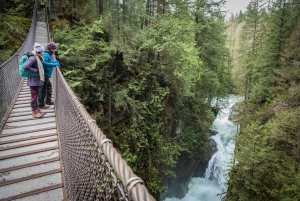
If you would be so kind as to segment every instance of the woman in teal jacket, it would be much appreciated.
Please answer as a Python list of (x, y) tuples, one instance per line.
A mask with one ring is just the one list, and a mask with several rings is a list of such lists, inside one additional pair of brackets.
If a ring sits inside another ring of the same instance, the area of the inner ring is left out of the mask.
[(52, 75), (53, 69), (55, 67), (60, 67), (60, 66), (59, 62), (55, 59), (55, 53), (57, 50), (57, 45), (53, 42), (51, 42), (47, 44), (43, 57), (44, 59), (43, 64), (45, 79), (43, 87), (39, 95), (38, 100), (39, 104), (39, 108), (41, 108), (45, 109), (50, 107), (50, 105), (54, 104), (51, 98), (52, 96), (52, 85), (50, 79)]

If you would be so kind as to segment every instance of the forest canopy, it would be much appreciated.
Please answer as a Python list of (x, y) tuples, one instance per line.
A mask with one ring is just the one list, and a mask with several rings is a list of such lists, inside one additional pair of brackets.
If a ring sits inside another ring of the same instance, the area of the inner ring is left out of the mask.
[[(299, 199), (300, 124), (299, 120), (300, 86), (300, 60), (299, 56), (300, 36), (300, 5), (298, 0), (277, 0), (271, 1), (251, 0), (245, 13), (241, 12), (227, 20), (221, 9), (225, 1), (198, 0), (191, 2), (178, 0), (142, 1), (133, 0), (117, 1), (52, 0), (50, 4), (50, 18), (51, 38), (59, 45), (59, 58), (64, 76), (80, 100), (105, 134), (113, 141), (115, 147), (137, 175), (144, 180), (149, 191), (157, 198), (166, 189), (165, 178), (176, 176), (174, 169), (180, 156), (184, 156), (188, 161), (192, 161), (204, 151), (208, 145), (208, 129), (211, 125), (220, 106), (220, 100), (233, 93), (244, 97), (244, 101), (235, 106), (234, 120), (241, 126), (237, 138), (233, 166), (228, 179), (228, 190), (223, 195), (223, 199), (228, 201), (245, 200), (295, 200)], [(6, 0), (0, 2), (1, 19), (0, 30), (0, 50), (2, 63), (12, 55), (26, 38), (32, 12), (32, 3), (18, 0)], [(40, 9), (45, 6), (45, 2), (38, 1)], [(212, 105), (213, 100), (217, 100), (217, 105)]]

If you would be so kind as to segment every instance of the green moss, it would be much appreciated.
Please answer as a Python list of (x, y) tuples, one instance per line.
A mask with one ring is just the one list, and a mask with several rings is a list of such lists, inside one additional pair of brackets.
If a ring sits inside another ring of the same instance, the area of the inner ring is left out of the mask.
[(7, 15), (2, 15), (4, 14), (0, 15), (1, 22), (0, 23), (0, 62), (1, 64), (7, 60), (19, 49), (26, 39), (27, 35), (29, 31), (31, 22), (29, 19), (15, 16)]

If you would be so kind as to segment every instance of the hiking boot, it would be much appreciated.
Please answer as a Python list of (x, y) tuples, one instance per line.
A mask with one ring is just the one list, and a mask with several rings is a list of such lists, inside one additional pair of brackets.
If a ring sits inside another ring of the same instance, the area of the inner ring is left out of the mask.
[(33, 118), (41, 118), (43, 115), (39, 113), (37, 109), (33, 111), (32, 110), (32, 114)]
[(47, 109), (51, 106), (46, 104), (42, 107), (39, 108), (41, 109)]
[(47, 113), (43, 111), (39, 108), (37, 108), (37, 110), (41, 115), (42, 113), (42, 117), (43, 116)]

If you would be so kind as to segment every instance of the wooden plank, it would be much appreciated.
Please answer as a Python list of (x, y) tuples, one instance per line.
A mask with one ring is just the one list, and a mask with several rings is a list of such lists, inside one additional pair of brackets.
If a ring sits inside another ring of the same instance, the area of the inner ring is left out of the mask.
[[(47, 134), (43, 135), (33, 136), (25, 138), (21, 138), (13, 140), (1, 141), (0, 140), (0, 145), (12, 143), (18, 142), (31, 140), (36, 139), (48, 137), (57, 136), (57, 133), (50, 133), (52, 134)], [(0, 150), (1, 152), (1, 148)]]
[(11, 136), (17, 135), (30, 133), (32, 132), (36, 132), (48, 130), (56, 129), (56, 126), (52, 126), (50, 127), (43, 128), (39, 129), (31, 130), (16, 132), (14, 133), (4, 134), (0, 134), (0, 138)]
[(30, 167), (39, 165), (53, 162), (61, 160), (60, 159), (60, 157), (57, 157), (53, 158), (40, 161), (29, 163), (17, 166), (15, 166), (8, 168), (0, 169), (0, 173), (3, 173), (12, 171), (21, 169)]
[(30, 93), (31, 91), (29, 87), (27, 88), (24, 89), (26, 90), (22, 90), (21, 89), (20, 94), (25, 93)]
[(31, 95), (31, 92), (29, 91), (24, 91), (26, 92), (22, 91), (21, 90), (20, 95)]
[(27, 104), (18, 105), (14, 105), (13, 108), (14, 109), (21, 108), (30, 107), (30, 103)]
[(30, 90), (28, 91), (21, 91), (19, 95), (30, 95), (31, 97), (31, 91)]
[(30, 104), (30, 100), (21, 100), (23, 101), (18, 101), (14, 104), (17, 105), (26, 104)]
[(0, 157), (0, 160), (3, 160), (16, 157), (23, 156), (36, 153), (47, 151), (56, 149), (60, 148), (58, 146), (55, 146), (51, 147), (40, 149), (35, 150), (21, 153), (9, 155)]
[[(25, 127), (35, 126), (40, 125), (52, 123), (54, 123), (57, 121), (46, 121), (48, 122), (44, 122), (38, 123), (30, 124), (15, 126), (5, 125), (4, 129), (11, 129)], [(1, 133), (0, 136), (1, 138)]]
[(22, 94), (18, 95), (18, 98), (28, 98), (30, 101), (31, 95), (30, 93), (27, 94)]
[(21, 98), (23, 97), (19, 97), (18, 96), (17, 101), (26, 101), (26, 100), (30, 101), (31, 97), (27, 98), (29, 97)]
[[(23, 116), (32, 115), (32, 112), (25, 112), (23, 113), (13, 114), (9, 115), (9, 118)], [(41, 111), (48, 113), (46, 114), (54, 113), (54, 111), (49, 111), (47, 112), (43, 110)]]
[[(5, 122), (9, 123), (15, 122), (26, 121), (35, 119), (39, 119), (37, 118), (30, 117), (28, 118), (13, 120), (9, 120)], [(49, 114), (51, 115), (46, 115), (41, 118), (45, 118), (43, 119), (48, 118), (49, 118), (57, 116), (54, 114)]]
[(18, 96), (17, 98), (18, 102), (20, 100), (24, 101), (25, 100), (29, 100), (30, 102), (31, 96), (29, 95), (27, 96)]
[(18, 98), (29, 98), (30, 100), (31, 95), (19, 95)]
[(28, 101), (26, 100), (30, 101), (31, 100), (31, 96), (30, 95), (28, 96), (18, 96), (16, 101)]
[(37, 174), (34, 174), (30, 176), (24, 177), (18, 179), (10, 180), (2, 182), (0, 182), (0, 187), (3, 186), (12, 184), (22, 182), (24, 181), (33, 179), (49, 175), (61, 172), (61, 169), (58, 169), (50, 171)]
[(31, 191), (30, 191), (26, 193), (21, 194), (7, 198), (1, 199), (0, 201), (10, 201), (18, 199), (25, 197), (30, 196), (41, 193), (53, 190), (59, 188), (63, 187), (63, 184), (61, 183), (59, 184), (54, 185), (47, 187), (43, 188)]
[[(11, 112), (11, 114), (15, 114), (27, 112), (32, 112), (31, 108), (27, 108), (29, 109), (25, 111), (15, 111)], [(49, 111), (54, 111), (54, 108), (50, 108), (46, 109), (41, 109), (46, 112)]]
[(49, 139), (37, 141), (32, 142), (28, 143), (21, 144), (10, 146), (4, 147), (0, 147), (0, 151), (3, 151), (11, 149), (15, 149), (23, 147), (31, 146), (34, 145), (41, 144), (49, 142), (57, 141), (57, 138), (53, 138)]

